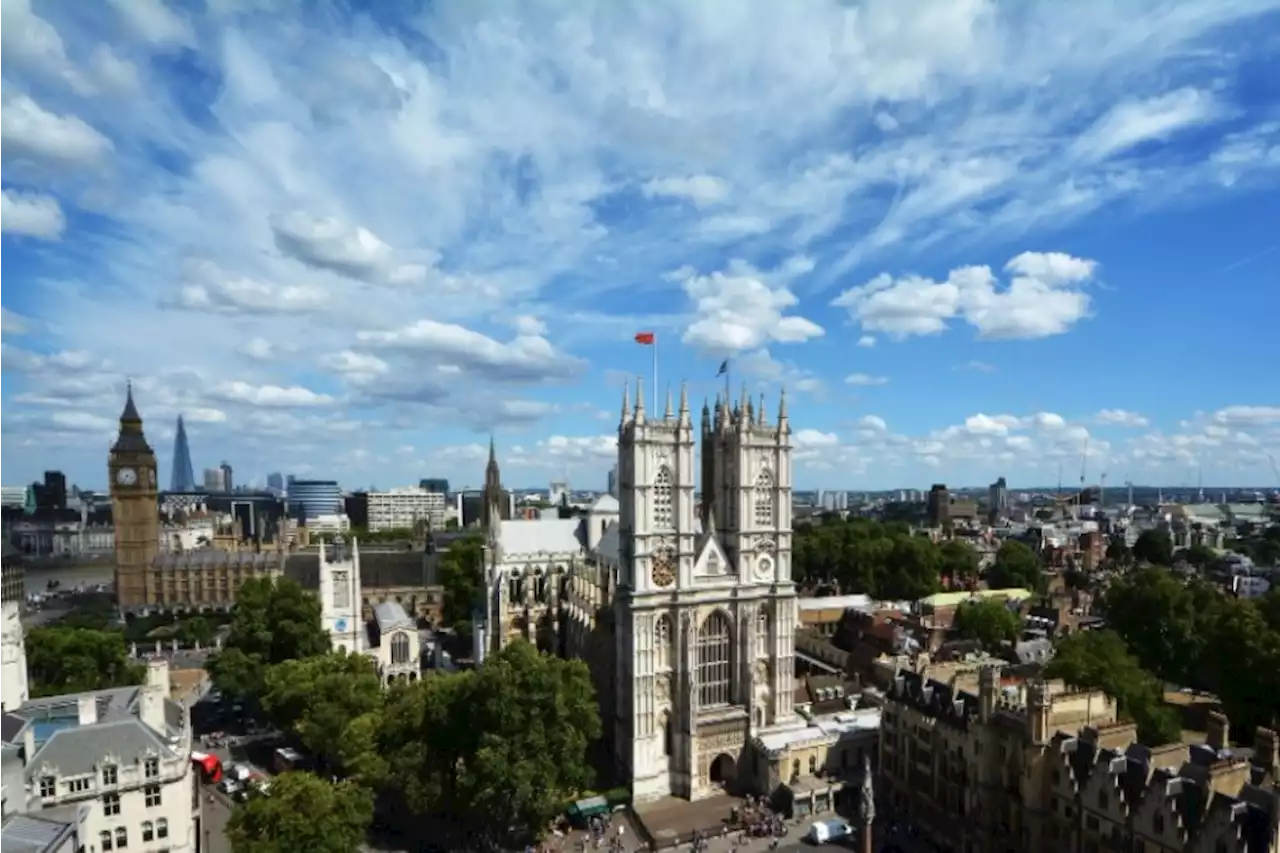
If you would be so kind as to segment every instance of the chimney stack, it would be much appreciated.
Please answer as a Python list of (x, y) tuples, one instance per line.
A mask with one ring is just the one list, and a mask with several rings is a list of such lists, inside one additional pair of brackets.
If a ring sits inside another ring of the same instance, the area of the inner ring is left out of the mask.
[(90, 726), (98, 723), (97, 712), (97, 700), (94, 694), (79, 696), (77, 700), (78, 710), (78, 724), (82, 726)]
[(1230, 748), (1229, 733), (1229, 720), (1225, 714), (1215, 711), (1210, 711), (1207, 716), (1207, 728), (1206, 743), (1217, 752)]
[(146, 685), (150, 688), (158, 690), (163, 698), (170, 698), (170, 678), (168, 661), (162, 658), (148, 660), (147, 666)]

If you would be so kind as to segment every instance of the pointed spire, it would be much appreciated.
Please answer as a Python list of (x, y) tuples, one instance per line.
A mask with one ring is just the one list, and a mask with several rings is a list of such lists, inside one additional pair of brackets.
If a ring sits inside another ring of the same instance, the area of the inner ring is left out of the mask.
[(496, 448), (494, 435), (491, 431), (490, 439), (488, 460), (489, 464), (496, 464)]
[(624, 425), (627, 421), (630, 414), (630, 387), (629, 382), (625, 382), (623, 392), (621, 418), (620, 425)]
[(754, 424), (756, 418), (755, 413), (755, 405), (753, 401), (750, 397), (746, 397), (746, 408), (745, 419), (748, 424)]
[(760, 399), (757, 415), (757, 423), (762, 426), (766, 423), (766, 406), (764, 393), (760, 393)]
[(671, 420), (674, 416), (673, 393), (670, 384), (667, 386), (666, 405), (664, 415), (664, 419)]
[(643, 423), (645, 419), (644, 382), (643, 377), (637, 377), (636, 386), (636, 399), (634, 411), (634, 420), (638, 423)]
[(679, 410), (682, 415), (688, 415), (690, 411), (689, 404), (688, 387), (686, 382), (682, 381), (681, 386)]
[(121, 422), (141, 422), (141, 418), (137, 410), (132, 394), (132, 383), (130, 379), (127, 383), (127, 394), (125, 406), (120, 418)]
[(777, 423), (779, 432), (789, 432), (789, 426), (787, 410), (787, 400), (785, 386), (781, 390)]

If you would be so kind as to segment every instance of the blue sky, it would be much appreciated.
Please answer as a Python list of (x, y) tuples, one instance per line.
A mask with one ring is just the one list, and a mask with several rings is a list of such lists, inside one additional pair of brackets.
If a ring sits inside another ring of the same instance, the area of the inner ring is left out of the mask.
[(375, 4), (130, 0), (96, 4), (6, 0), (3, 7), (3, 482), (16, 485), (56, 466), (86, 487), (105, 486), (105, 454), (130, 376), (167, 482), (175, 416), (185, 413), (197, 468), (228, 460), (248, 483), (276, 470), (389, 487), (436, 475), (478, 485), (489, 431), (495, 431), (506, 481), (523, 487), (567, 475), (576, 486), (600, 486), (611, 462), (623, 381), (652, 370), (636, 331), (657, 334), (661, 384), (686, 378), (695, 399), (715, 392), (721, 359), (754, 394), (788, 390), (799, 487), (867, 488), (983, 484), (1003, 474), (1015, 485), (1077, 479), (1087, 446), (1089, 480), (1280, 486), (1267, 456), (1280, 456), (1280, 383), (1275, 376), (1275, 318), (1280, 315), (1280, 167), (1280, 1), (996, 3), (971, 0), (775, 3)]

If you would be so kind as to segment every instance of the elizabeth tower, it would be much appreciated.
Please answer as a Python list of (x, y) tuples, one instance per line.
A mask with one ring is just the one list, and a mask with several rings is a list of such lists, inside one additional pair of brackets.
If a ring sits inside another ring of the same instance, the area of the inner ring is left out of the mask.
[(115, 579), (117, 603), (122, 613), (154, 604), (154, 595), (148, 595), (148, 581), (153, 561), (159, 552), (159, 516), (156, 455), (144, 436), (142, 420), (136, 408), (130, 385), (121, 417), (118, 436), (111, 448), (109, 459), (109, 477), (115, 533)]

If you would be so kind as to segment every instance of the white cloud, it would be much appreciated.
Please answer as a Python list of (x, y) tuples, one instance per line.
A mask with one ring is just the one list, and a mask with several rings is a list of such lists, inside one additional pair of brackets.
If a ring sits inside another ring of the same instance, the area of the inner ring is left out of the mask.
[(886, 385), (889, 381), (888, 377), (870, 375), (865, 373), (856, 373), (846, 376), (844, 382), (849, 385), (859, 387), (873, 387)]
[(1223, 112), (1212, 93), (1191, 88), (1185, 88), (1146, 99), (1126, 101), (1114, 107), (1076, 140), (1073, 149), (1077, 156), (1093, 160), (1100, 160), (1126, 151), (1144, 142), (1164, 140), (1178, 132), (1212, 120)]
[(59, 239), (66, 225), (65, 217), (56, 199), (48, 196), (5, 189), (0, 204), (0, 224), (4, 232), (50, 240)]
[(261, 361), (267, 361), (273, 359), (279, 354), (276, 346), (264, 338), (255, 336), (241, 345), (238, 351), (249, 358)]
[[(347, 224), (336, 218), (317, 218), (296, 212), (286, 216), (272, 217), (271, 223), (276, 245), (283, 253), (306, 265), (369, 282), (379, 282), (394, 285), (413, 285), (425, 283), (428, 275), (428, 266), (424, 264), (399, 262), (393, 249), (368, 229)], [(433, 266), (438, 256), (431, 252), (426, 258)]]
[(724, 200), (729, 195), (731, 188), (727, 181), (709, 175), (693, 175), (684, 177), (672, 177), (653, 179), (645, 183), (642, 189), (645, 195), (650, 197), (682, 199), (699, 207), (707, 207)]
[(1149, 426), (1149, 419), (1137, 413), (1122, 409), (1103, 409), (1097, 414), (1095, 419), (1101, 424), (1136, 428)]
[(267, 408), (299, 408), (332, 405), (335, 401), (333, 397), (315, 392), (300, 386), (283, 387), (274, 385), (255, 385), (240, 381), (231, 381), (223, 383), (213, 390), (211, 397), (229, 402), (245, 404)]
[(964, 363), (957, 365), (955, 369), (974, 372), (986, 373), (990, 373), (996, 370), (995, 366), (989, 363), (978, 360), (971, 360)]
[(870, 335), (863, 335), (858, 338), (857, 345), (862, 348), (873, 348), (877, 341), (875, 337)]
[(799, 303), (794, 294), (783, 286), (770, 284), (764, 275), (742, 263), (731, 264), (729, 271), (702, 275), (684, 269), (672, 275), (681, 281), (686, 292), (694, 304), (694, 320), (687, 328), (682, 339), (685, 344), (716, 353), (730, 353), (759, 348), (770, 343), (801, 343), (824, 334), (824, 330), (814, 322), (789, 312)]
[(1097, 263), (1060, 253), (1024, 252), (1006, 263), (1005, 271), (1011, 274), (1008, 284), (1002, 288), (991, 269), (983, 265), (954, 269), (945, 281), (936, 281), (914, 275), (896, 279), (886, 273), (861, 286), (847, 289), (831, 303), (845, 309), (862, 328), (898, 339), (916, 335), (932, 335), (946, 331), (950, 320), (959, 319), (974, 327), (984, 339), (1034, 339), (1062, 334), (1090, 314), (1091, 298), (1083, 288), (1093, 278)]
[(167, 7), (164, 0), (110, 0), (111, 4), (136, 36), (158, 47), (186, 46), (192, 43), (193, 37), (189, 24), (173, 11)]
[(0, 317), (2, 317), (2, 327), (0, 327), (0, 334), (7, 336), (11, 335), (16, 336), (26, 334), (30, 329), (29, 321), (24, 317), (12, 311), (7, 308), (3, 308)]
[(0, 136), (5, 160), (32, 161), (39, 165), (55, 167), (85, 167), (99, 164), (114, 148), (109, 140), (78, 117), (58, 115), (43, 109), (32, 99), (22, 94), (10, 97), (6, 95), (3, 100), (3, 111), (0, 115)]
[(462, 326), (423, 319), (395, 330), (368, 330), (357, 333), (357, 340), (366, 347), (395, 351), (428, 359), (439, 365), (450, 366), (496, 380), (534, 382), (546, 379), (563, 379), (575, 377), (584, 367), (579, 360), (559, 353), (547, 339), (538, 335), (518, 333), (512, 341), (504, 343)]

